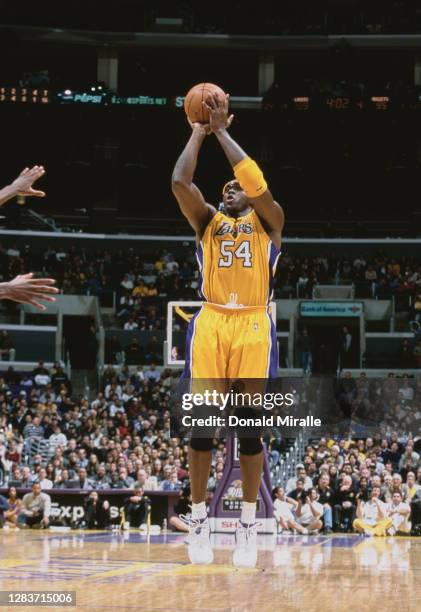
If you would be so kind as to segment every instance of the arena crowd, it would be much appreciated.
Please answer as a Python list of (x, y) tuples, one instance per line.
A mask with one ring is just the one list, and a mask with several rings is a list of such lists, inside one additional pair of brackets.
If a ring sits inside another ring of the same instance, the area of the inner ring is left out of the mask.
[[(93, 399), (73, 396), (67, 376), (58, 362), (49, 370), (42, 361), (31, 374), (18, 374), (11, 366), (0, 379), (0, 484), (30, 489), (35, 482), (44, 495), (50, 489), (77, 488), (88, 492), (110, 489), (128, 489), (134, 505), (148, 491), (179, 491), (182, 497), (188, 483), (187, 440), (174, 435), (174, 421), (170, 411), (171, 388), (180, 373), (169, 370), (158, 371), (155, 367), (124, 367), (117, 371), (111, 364), (104, 369), (99, 391)], [(380, 533), (415, 532), (421, 521), (421, 463), (420, 459), (421, 385), (416, 379), (391, 377), (380, 382), (361, 376), (356, 380), (345, 374), (337, 391), (338, 411), (349, 418), (349, 406), (355, 418), (347, 436), (341, 433), (341, 420), (331, 428), (338, 433), (310, 443), (294, 477), (274, 491), (276, 512), (281, 529), (299, 533), (361, 530), (368, 533), (379, 516)], [(276, 470), (285, 449), (283, 432), (272, 430), (266, 436), (272, 469)], [(222, 476), (225, 458), (223, 442), (216, 440), (208, 489), (213, 492)], [(367, 420), (376, 431), (364, 435), (364, 424)], [(312, 401), (311, 393), (307, 393), (307, 402)], [(395, 510), (386, 504), (395, 504)]]
[[(195, 253), (191, 247), (185, 247), (176, 254), (164, 249), (147, 250), (134, 248), (116, 251), (79, 249), (74, 246), (70, 250), (49, 248), (44, 253), (37, 253), (29, 247), (22, 248), (15, 245), (8, 248), (0, 247), (0, 274), (4, 279), (13, 277), (29, 269), (53, 276), (64, 294), (109, 295), (116, 292), (116, 321), (119, 326), (129, 330), (165, 330), (166, 303), (171, 295), (172, 300), (196, 300), (200, 280)], [(389, 257), (380, 252), (375, 255), (342, 256), (294, 257), (284, 251), (278, 265), (274, 297), (311, 298), (314, 286), (334, 283), (343, 284), (355, 283), (356, 297), (390, 298), (394, 296), (408, 296), (412, 319), (421, 318), (421, 259), (413, 256), (397, 258)]]

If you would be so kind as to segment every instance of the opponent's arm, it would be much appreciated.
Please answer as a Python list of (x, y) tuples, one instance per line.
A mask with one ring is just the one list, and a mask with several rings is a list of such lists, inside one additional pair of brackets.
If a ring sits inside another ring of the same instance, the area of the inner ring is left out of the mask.
[(281, 207), (273, 198), (268, 188), (262, 172), (258, 166), (228, 133), (227, 128), (231, 123), (233, 116), (228, 116), (228, 107), (229, 95), (222, 101), (216, 94), (205, 103), (210, 115), (210, 129), (214, 133), (233, 168), (236, 177), (256, 212), (266, 224), (268, 229), (281, 234), (284, 224), (284, 214)]
[(45, 192), (38, 190), (34, 190), (32, 186), (35, 181), (43, 176), (45, 173), (43, 166), (34, 166), (32, 169), (25, 168), (17, 178), (9, 185), (0, 190), (0, 206), (9, 200), (19, 195), (26, 196), (45, 197)]
[(55, 294), (60, 291), (52, 285), (56, 284), (54, 279), (47, 278), (37, 279), (33, 278), (33, 273), (23, 275), (19, 275), (9, 282), (0, 283), (0, 299), (8, 299), (16, 302), (29, 304), (42, 311), (46, 309), (45, 305), (41, 304), (39, 300), (50, 302), (57, 301), (49, 294)]
[(197, 163), (198, 155), (209, 128), (199, 123), (191, 124), (192, 130), (192, 134), (183, 151), (177, 161), (172, 174), (172, 191), (177, 200), (182, 212), (198, 235), (202, 234), (210, 220), (216, 213), (215, 208), (206, 203), (201, 192), (193, 182), (193, 178)]

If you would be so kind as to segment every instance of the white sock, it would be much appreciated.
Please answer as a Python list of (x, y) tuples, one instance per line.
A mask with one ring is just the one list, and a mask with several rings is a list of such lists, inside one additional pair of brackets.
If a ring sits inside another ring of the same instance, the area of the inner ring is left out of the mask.
[(195, 519), (203, 519), (207, 517), (206, 505), (204, 501), (203, 502), (197, 503), (192, 503), (192, 518)]
[(250, 524), (255, 522), (256, 514), (256, 502), (252, 503), (243, 501), (242, 506), (241, 517), (240, 519), (242, 523), (245, 523)]

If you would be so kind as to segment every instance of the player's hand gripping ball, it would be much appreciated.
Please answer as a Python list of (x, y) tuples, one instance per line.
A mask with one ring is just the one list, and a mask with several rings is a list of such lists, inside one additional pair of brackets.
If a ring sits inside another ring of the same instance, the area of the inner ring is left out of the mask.
[(205, 124), (209, 124), (209, 111), (203, 102), (208, 102), (215, 93), (221, 101), (226, 99), (226, 93), (217, 85), (210, 83), (201, 83), (192, 87), (187, 94), (184, 101), (184, 108), (187, 116), (191, 124), (198, 123)]

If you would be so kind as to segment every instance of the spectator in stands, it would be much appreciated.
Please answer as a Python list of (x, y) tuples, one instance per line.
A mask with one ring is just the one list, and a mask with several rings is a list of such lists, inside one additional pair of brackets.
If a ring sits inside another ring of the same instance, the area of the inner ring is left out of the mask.
[(392, 501), (387, 506), (387, 516), (391, 519), (392, 523), (391, 527), (388, 528), (387, 533), (393, 536), (398, 533), (405, 534), (409, 534), (411, 530), (411, 524), (409, 520), (411, 509), (408, 503), (403, 502), (402, 495), (399, 491), (393, 492)]
[(144, 374), (146, 380), (152, 382), (157, 382), (161, 379), (161, 375), (160, 371), (156, 369), (156, 365), (155, 363), (151, 363), (150, 367)]
[(340, 486), (334, 496), (334, 518), (333, 522), (335, 531), (346, 531), (351, 532), (356, 512), (356, 494), (353, 488), (352, 478), (348, 475), (344, 475)]
[(342, 410), (343, 414), (346, 418), (350, 418), (351, 414), (351, 407), (353, 402), (357, 396), (357, 386), (356, 382), (354, 378), (352, 378), (351, 372), (347, 371), (339, 381), (337, 391), (337, 395), (339, 404)]
[(34, 483), (32, 486), (32, 492), (25, 495), (22, 501), (22, 517), (24, 517), (25, 524), (29, 527), (48, 527), (50, 520), (49, 520), (51, 509), (51, 499), (49, 495), (41, 491), (41, 487), (39, 483)]
[(21, 455), (17, 448), (17, 444), (15, 440), (13, 438), (9, 443), (8, 449), (5, 454), (5, 459), (12, 464), (12, 468), (14, 464), (19, 464), (21, 460)]
[(145, 361), (147, 364), (154, 363), (162, 364), (162, 360), (163, 346), (162, 342), (159, 342), (157, 336), (153, 335), (146, 347), (146, 352)]
[(122, 387), (117, 382), (117, 378), (115, 378), (107, 385), (106, 386), (104, 391), (105, 397), (108, 400), (116, 398), (121, 398), (122, 394)]
[(136, 321), (134, 316), (132, 315), (131, 315), (124, 325), (124, 330), (128, 331), (132, 331), (138, 329), (138, 324)]
[[(405, 451), (402, 455), (399, 461), (398, 468), (400, 473), (404, 476), (413, 471), (417, 469), (419, 462), (420, 457), (418, 453), (413, 450), (413, 442), (407, 444)], [(415, 473), (414, 475), (414, 482), (415, 480)]]
[(32, 374), (34, 378), (39, 374), (45, 375), (49, 375), (49, 370), (46, 368), (43, 360), (40, 360), (37, 365), (34, 369), (32, 373)]
[(49, 374), (43, 373), (39, 373), (35, 375), (34, 380), (36, 386), (42, 389), (44, 388), (51, 383), (51, 378)]
[[(21, 512), (22, 506), (22, 500), (18, 498), (16, 488), (12, 486), (9, 489), (7, 498), (8, 508), (4, 513), (4, 529), (10, 529), (19, 530), (18, 523), (18, 519)], [(1, 524), (1, 498), (0, 500), (0, 526)]]
[(91, 483), (87, 476), (87, 472), (85, 468), (79, 468), (77, 474), (76, 482), (78, 482), (78, 488), (82, 490), (89, 490), (93, 488)]
[(285, 490), (281, 487), (277, 487), (273, 490), (274, 504), (274, 515), (278, 524), (280, 532), (290, 532), (290, 530), (296, 531), (304, 535), (308, 533), (308, 529), (295, 520), (294, 512), (296, 511), (298, 505), (297, 501), (285, 495)]
[(110, 526), (111, 522), (110, 505), (108, 500), (100, 500), (98, 493), (96, 491), (92, 491), (86, 499), (84, 504), (85, 510), (85, 524), (88, 529), (106, 529)]
[(132, 291), (134, 286), (133, 281), (129, 274), (126, 274), (120, 284), (126, 291)]
[(140, 488), (144, 490), (158, 490), (159, 488), (157, 478), (154, 476), (148, 476), (146, 470), (141, 469), (137, 471), (136, 477), (137, 479), (134, 485), (134, 488)]
[(395, 471), (399, 468), (398, 467), (401, 455), (399, 451), (399, 444), (395, 441), (391, 441), (390, 448), (386, 448), (382, 451), (381, 456), (383, 458), (383, 462), (385, 466), (390, 462), (392, 465), (392, 470)]
[(298, 504), (295, 512), (297, 521), (300, 525), (308, 530), (308, 532), (312, 534), (317, 533), (321, 530), (323, 525), (321, 518), (323, 515), (323, 506), (318, 501), (317, 490), (312, 486), (308, 491), (301, 493), (298, 499)]
[(143, 490), (139, 487), (134, 489), (132, 494), (124, 500), (124, 513), (125, 519), (124, 528), (127, 529), (131, 527), (138, 527), (147, 522), (147, 515), (150, 510), (151, 504), (150, 499), (144, 495)]
[(347, 368), (355, 366), (353, 362), (354, 344), (353, 337), (349, 330), (348, 326), (343, 326), (340, 347), (340, 364), (341, 370)]
[(119, 312), (115, 315), (119, 318), (125, 319), (129, 317), (133, 310), (136, 301), (132, 296), (130, 291), (128, 291), (121, 296), (119, 303)]
[(366, 270), (364, 274), (366, 280), (371, 282), (372, 283), (377, 280), (377, 273), (375, 269), (374, 269), (372, 265), (369, 265)]
[(53, 487), (53, 482), (48, 478), (47, 477), (47, 473), (45, 469), (41, 468), (38, 473), (37, 483), (41, 486), (41, 490), (45, 490), (52, 489)]
[(329, 464), (328, 470), (328, 474), (330, 479), (330, 483), (331, 487), (335, 490), (338, 488), (339, 484), (339, 475), (337, 466), (332, 464)]
[(325, 473), (320, 475), (316, 489), (318, 497), (318, 501), (323, 507), (323, 520), (324, 532), (328, 534), (332, 533), (333, 521), (332, 512), (332, 508), (334, 497), (334, 493), (333, 489), (329, 486), (330, 480), (329, 475)]
[(70, 381), (67, 375), (61, 366), (58, 366), (54, 373), (52, 374), (51, 379), (52, 385), (55, 391), (59, 392), (61, 385), (65, 384), (65, 386), (69, 391), (71, 393)]
[(404, 501), (408, 503), (411, 501), (421, 487), (416, 481), (415, 473), (411, 471), (407, 473), (406, 482), (403, 487)]
[(96, 471), (96, 474), (94, 478), (93, 483), (95, 487), (95, 489), (106, 489), (110, 488), (110, 480), (106, 472), (106, 469), (104, 465), (99, 465)]
[(67, 444), (67, 437), (62, 432), (59, 424), (56, 422), (53, 426), (53, 433), (50, 435), (49, 440), (50, 444), (54, 447), (58, 445), (62, 445), (64, 448)]
[(369, 501), (365, 502), (361, 500), (360, 496), (357, 496), (357, 504), (356, 513), (357, 517), (353, 523), (354, 530), (369, 536), (385, 536), (387, 531), (392, 525), (392, 519), (387, 516), (387, 507), (385, 503), (380, 500), (380, 487), (373, 487), (371, 493)]
[(170, 467), (172, 466), (168, 466), (170, 469), (167, 473), (164, 469), (165, 478), (161, 481), (160, 489), (164, 491), (177, 491), (182, 489), (182, 483), (178, 479), (177, 472)]
[(297, 485), (297, 481), (301, 478), (303, 480), (305, 489), (308, 489), (314, 485), (311, 479), (307, 474), (303, 463), (298, 463), (295, 468), (297, 475), (289, 479), (285, 488), (286, 495), (288, 495), (295, 489)]
[(125, 351), (125, 364), (130, 365), (137, 365), (144, 362), (144, 356), (143, 349), (140, 344), (138, 339), (135, 337), (133, 337), (130, 343), (126, 346)]
[(15, 361), (16, 355), (16, 350), (12, 339), (6, 330), (2, 330), (0, 333), (0, 360)]
[(415, 494), (411, 499), (410, 503), (411, 515), (411, 519), (414, 530), (419, 530), (418, 535), (421, 535), (421, 486)]
[[(298, 477), (295, 479), (290, 479), (287, 484), (286, 491), (287, 495), (293, 499), (297, 500), (302, 493), (305, 489), (305, 482), (306, 482), (304, 477)], [(295, 486), (292, 490), (288, 490), (288, 485), (291, 481), (292, 480), (296, 481), (295, 482)]]
[(29, 466), (23, 466), (21, 471), (20, 486), (23, 488), (31, 488), (33, 483), (33, 477), (31, 473), (31, 470)]
[(136, 385), (137, 384), (145, 379), (142, 365), (137, 365), (135, 371), (132, 375), (131, 379), (132, 383)]
[(397, 492), (402, 493), (402, 478), (400, 474), (395, 472), (392, 476), (392, 480), (390, 485), (388, 489), (385, 494), (385, 502), (387, 503), (391, 503), (394, 492)]
[(124, 356), (123, 349), (119, 340), (117, 336), (113, 335), (111, 338), (107, 338), (105, 342), (105, 362), (113, 364), (121, 364), (124, 360)]
[(24, 439), (29, 438), (44, 438), (44, 428), (40, 424), (41, 420), (39, 416), (34, 416), (33, 418), (29, 415), (29, 420), (28, 424), (24, 426), (23, 433)]
[(401, 398), (408, 402), (412, 401), (414, 396), (414, 390), (410, 384), (409, 383), (408, 378), (405, 377), (403, 380), (403, 384), (399, 387), (398, 393)]
[(66, 489), (71, 487), (72, 485), (68, 484), (71, 482), (69, 472), (67, 469), (62, 469), (59, 475), (57, 475), (54, 481), (53, 486), (54, 489)]
[(134, 479), (128, 475), (127, 470), (125, 467), (121, 467), (118, 474), (118, 479), (116, 483), (116, 488), (123, 488), (128, 489), (133, 487), (134, 483)]
[(311, 374), (312, 364), (312, 343), (311, 339), (308, 334), (308, 330), (304, 328), (301, 333), (298, 337), (297, 342), (297, 347), (299, 363), (304, 375), (308, 375)]

